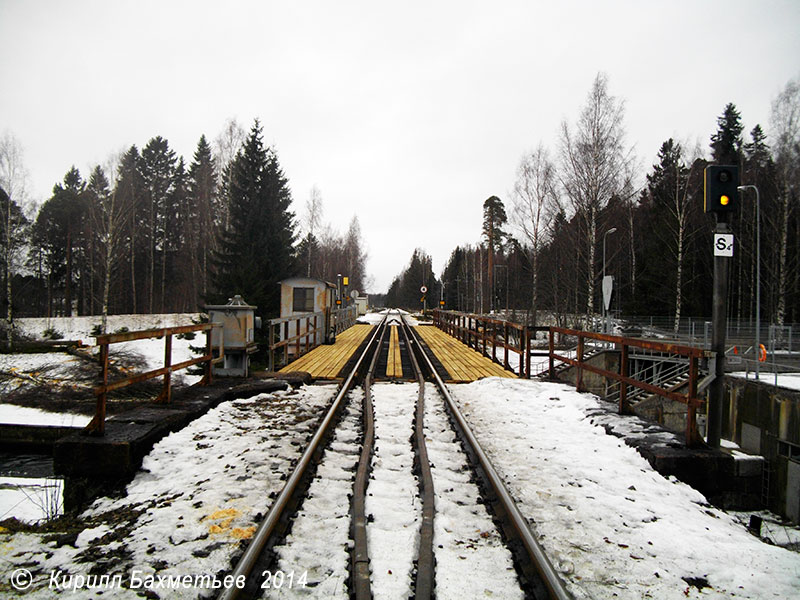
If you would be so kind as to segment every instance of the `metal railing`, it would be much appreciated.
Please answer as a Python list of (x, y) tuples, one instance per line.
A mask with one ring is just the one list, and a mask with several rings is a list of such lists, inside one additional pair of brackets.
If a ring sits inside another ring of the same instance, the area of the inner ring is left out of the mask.
[(355, 324), (357, 317), (357, 307), (353, 305), (345, 308), (328, 311), (327, 310), (284, 317), (270, 320), (268, 324), (268, 371), (273, 371), (280, 366), (284, 366), (323, 343), (333, 342), (338, 334)]
[[(204, 375), (199, 384), (206, 385), (212, 382), (211, 365), (224, 360), (224, 343), (220, 346), (218, 358), (212, 355), (210, 329), (223, 326), (217, 323), (205, 323), (203, 324), (100, 335), (96, 337), (96, 344), (100, 349), (101, 377), (103, 382), (94, 388), (96, 399), (96, 408), (95, 415), (84, 430), (90, 434), (104, 436), (107, 398), (108, 393), (128, 386), (161, 376), (165, 377), (162, 389), (155, 402), (171, 403), (171, 373), (201, 363), (205, 363)], [(109, 383), (109, 348), (110, 344), (165, 337), (164, 367), (125, 378)], [(191, 333), (206, 330), (206, 350), (204, 355), (175, 364), (171, 364), (172, 344), (172, 335)]]
[[(539, 354), (532, 350), (532, 341), (537, 331), (549, 331), (549, 327), (534, 327), (479, 315), (436, 309), (433, 313), (433, 321), (435, 326), (509, 370), (514, 370), (510, 360), (510, 353), (517, 355), (517, 372), (519, 377), (531, 378), (531, 357)], [(502, 361), (497, 357), (498, 347), (502, 353)]]
[[(583, 372), (587, 371), (597, 374), (607, 379), (619, 382), (620, 387), (618, 407), (620, 415), (629, 412), (627, 396), (629, 386), (637, 388), (687, 405), (686, 436), (686, 444), (690, 446), (698, 444), (701, 440), (697, 427), (697, 409), (701, 406), (703, 401), (698, 395), (699, 361), (709, 355), (704, 349), (689, 346), (587, 332), (553, 327), (550, 331), (550, 356), (549, 363), (551, 376), (555, 376), (555, 361), (573, 365), (577, 369), (576, 382), (576, 389), (581, 390), (583, 386)], [(689, 377), (686, 394), (631, 377), (629, 371), (629, 356), (630, 348), (667, 353), (685, 358), (689, 363)], [(592, 365), (585, 361), (584, 348), (586, 340), (591, 340), (610, 343), (621, 352), (619, 372), (615, 372)], [(555, 334), (577, 337), (577, 357), (572, 358), (557, 354), (555, 348)]]

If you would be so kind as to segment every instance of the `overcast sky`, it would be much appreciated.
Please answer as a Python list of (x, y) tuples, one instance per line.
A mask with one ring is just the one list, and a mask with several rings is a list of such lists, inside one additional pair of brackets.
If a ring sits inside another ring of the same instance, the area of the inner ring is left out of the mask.
[(290, 184), (299, 217), (315, 184), (322, 194), (326, 220), (342, 232), (357, 213), (369, 255), (368, 271), (374, 278), (373, 291), (385, 291), (418, 246), (431, 254), (438, 275), (455, 246), (479, 241), (483, 200), (496, 194), (510, 207), (516, 168), (523, 153), (542, 142), (556, 154), (560, 122), (575, 123), (596, 73), (605, 72), (611, 94), (624, 100), (628, 144), (634, 146), (644, 175), (667, 137), (701, 143), (704, 152), (726, 103), (734, 102), (748, 131), (759, 122), (769, 134), (770, 103), (790, 79), (800, 77), (800, 1), (705, 1), (391, 2), (200, 2), (40, 1), (0, 0), (0, 132), (12, 132), (23, 145), (30, 199), (42, 202), (73, 163), (85, 174), (113, 153), (161, 134), (189, 164), (201, 133), (213, 140), (231, 117), (249, 130), (255, 117), (263, 123), (265, 142), (275, 147)]

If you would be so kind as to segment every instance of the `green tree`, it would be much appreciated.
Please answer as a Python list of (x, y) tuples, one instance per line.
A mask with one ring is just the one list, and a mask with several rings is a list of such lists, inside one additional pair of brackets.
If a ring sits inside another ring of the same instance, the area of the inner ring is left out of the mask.
[(127, 257), (127, 271), (120, 284), (120, 297), (119, 311), (136, 314), (145, 303), (139, 297), (142, 292), (142, 286), (138, 284), (138, 275), (145, 271), (146, 253), (145, 234), (142, 230), (145, 222), (144, 182), (141, 171), (142, 162), (141, 155), (137, 147), (133, 145), (122, 156), (118, 171), (118, 177), (114, 190), (114, 196), (124, 217), (121, 235), (122, 240), (120, 249)]
[(647, 234), (642, 239), (644, 250), (647, 254), (642, 263), (645, 269), (644, 277), (653, 292), (646, 294), (652, 307), (654, 302), (660, 304), (658, 311), (671, 312), (674, 317), (674, 331), (678, 330), (684, 302), (684, 291), (686, 287), (686, 273), (685, 269), (687, 248), (696, 230), (691, 226), (693, 221), (700, 217), (696, 209), (699, 199), (692, 193), (695, 189), (690, 184), (690, 176), (697, 178), (702, 170), (702, 163), (696, 163), (691, 168), (686, 165), (681, 145), (670, 138), (662, 144), (658, 156), (659, 162), (653, 166), (652, 173), (647, 175), (647, 185), (642, 196), (651, 212)]
[(728, 103), (725, 108), (722, 115), (717, 120), (718, 131), (711, 136), (711, 144), (713, 163), (727, 165), (740, 165), (743, 141), (742, 136), (743, 127), (740, 115), (733, 103)]
[(162, 301), (165, 276), (165, 264), (168, 247), (167, 238), (171, 220), (170, 199), (173, 192), (174, 180), (177, 158), (174, 152), (169, 147), (167, 140), (157, 135), (149, 141), (142, 151), (140, 169), (144, 190), (145, 210), (142, 216), (145, 220), (143, 229), (147, 245), (147, 255), (146, 276), (148, 312), (153, 313), (155, 307), (156, 255), (160, 254)]
[(490, 296), (490, 312), (494, 309), (495, 301), (494, 268), (496, 254), (503, 246), (507, 233), (503, 230), (503, 226), (507, 223), (507, 217), (503, 203), (497, 196), (491, 196), (484, 201), (483, 208), (483, 225), (482, 232), (483, 236), (486, 241), (488, 250), (488, 277)]
[(393, 281), (386, 296), (386, 305), (390, 307), (401, 307), (413, 310), (418, 310), (422, 308), (422, 294), (421, 289), (424, 285), (428, 290), (426, 296), (428, 308), (436, 306), (440, 293), (439, 284), (432, 270), (432, 258), (423, 250), (418, 248), (414, 251), (408, 264), (402, 272)]
[(275, 152), (272, 148), (265, 148), (262, 141), (262, 127), (256, 120), (242, 148), (233, 160), (226, 194), (230, 217), (230, 226), (221, 235), (218, 249), (214, 254), (214, 285), (219, 301), (239, 293), (249, 302), (258, 306), (260, 314), (273, 316), (279, 313), (279, 281), (292, 275), (295, 259), (293, 247), (295, 239), (294, 216), (290, 209), (291, 193)]
[(187, 236), (189, 245), (192, 280), (195, 284), (193, 292), (194, 297), (205, 297), (208, 293), (208, 285), (211, 253), (215, 249), (217, 226), (221, 222), (222, 214), (218, 192), (216, 164), (206, 137), (202, 134), (189, 169), (188, 193), (189, 217)]
[(48, 316), (52, 316), (53, 302), (59, 303), (61, 313), (69, 315), (73, 312), (73, 292), (75, 272), (74, 266), (76, 253), (79, 257), (86, 246), (84, 238), (86, 220), (88, 216), (88, 205), (85, 193), (86, 184), (77, 169), (73, 166), (66, 174), (62, 184), (56, 184), (53, 189), (53, 196), (47, 200), (38, 213), (34, 228), (33, 238), (35, 246), (41, 251), (48, 274)]

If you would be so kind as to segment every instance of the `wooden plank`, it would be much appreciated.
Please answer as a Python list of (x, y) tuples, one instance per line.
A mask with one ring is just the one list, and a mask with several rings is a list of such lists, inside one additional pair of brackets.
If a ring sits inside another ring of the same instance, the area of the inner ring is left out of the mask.
[(395, 378), (403, 376), (402, 364), (399, 344), (398, 327), (394, 325), (390, 327), (390, 340), (386, 372), (386, 376)]
[(304, 371), (310, 373), (312, 377), (317, 378), (335, 379), (341, 369), (360, 345), (372, 329), (373, 325), (363, 324), (357, 324), (337, 335), (336, 343), (331, 345), (323, 345), (318, 347), (282, 368), (281, 372), (298, 371)]
[(515, 377), (515, 375), (469, 347), (438, 329), (430, 326), (419, 326), (417, 330), (451, 376), (451, 382), (471, 382), (483, 377), (491, 376), (508, 377)]

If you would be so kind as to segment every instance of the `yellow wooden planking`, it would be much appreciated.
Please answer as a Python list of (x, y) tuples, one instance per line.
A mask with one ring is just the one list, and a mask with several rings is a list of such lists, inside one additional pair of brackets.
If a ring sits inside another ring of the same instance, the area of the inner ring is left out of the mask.
[(314, 378), (323, 379), (335, 379), (340, 371), (370, 332), (374, 326), (367, 324), (356, 324), (337, 335), (336, 343), (331, 345), (321, 345), (281, 369), (282, 372), (302, 371), (307, 372)]
[(450, 381), (457, 382), (467, 382), (474, 381), (483, 377), (494, 376), (514, 378), (515, 374), (492, 361), (436, 327), (422, 325), (417, 327), (417, 331), (439, 360), (450, 375)]
[(387, 361), (386, 376), (389, 377), (402, 377), (403, 375), (402, 364), (399, 343), (398, 333), (399, 327), (394, 325), (390, 327), (390, 342)]

